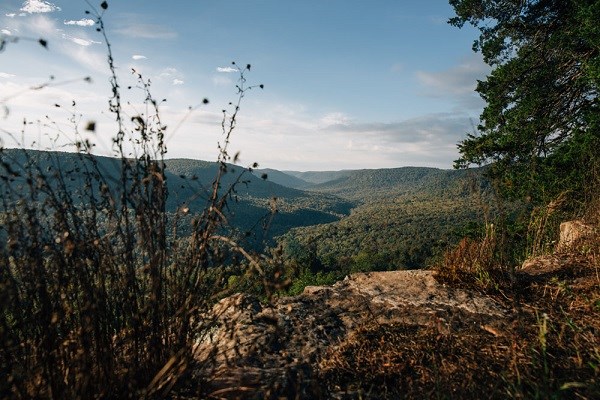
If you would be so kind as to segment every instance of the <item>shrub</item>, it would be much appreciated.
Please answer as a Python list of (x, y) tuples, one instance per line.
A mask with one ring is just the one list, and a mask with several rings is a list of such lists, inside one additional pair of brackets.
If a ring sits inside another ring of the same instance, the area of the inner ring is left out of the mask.
[(446, 251), (442, 259), (435, 268), (437, 278), (442, 281), (452, 283), (460, 283), (478, 286), (483, 289), (488, 289), (496, 285), (494, 281), (493, 276), (502, 271), (503, 267), (500, 264), (498, 255), (499, 247), (495, 228), (493, 224), (487, 224), (485, 232), (485, 236), (481, 239), (463, 238), (457, 246)]

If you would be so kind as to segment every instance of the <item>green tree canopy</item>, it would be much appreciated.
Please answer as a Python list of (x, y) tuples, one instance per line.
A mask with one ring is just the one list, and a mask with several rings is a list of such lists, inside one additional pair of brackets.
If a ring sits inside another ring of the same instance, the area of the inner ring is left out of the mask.
[(598, 90), (600, 86), (600, 0), (449, 0), (457, 15), (448, 22), (458, 28), (468, 23), (478, 28), (481, 36), (474, 42), (473, 49), (482, 53), (485, 62), (494, 68), (486, 79), (478, 82), (477, 90), (486, 103), (477, 132), (469, 135), (459, 145), (460, 156), (455, 165), (459, 168), (474, 164), (491, 164), (490, 173), (500, 182), (505, 194), (520, 197), (528, 196), (536, 202), (547, 201), (562, 191), (570, 190), (574, 193), (584, 193), (598, 173), (597, 169), (600, 149)]

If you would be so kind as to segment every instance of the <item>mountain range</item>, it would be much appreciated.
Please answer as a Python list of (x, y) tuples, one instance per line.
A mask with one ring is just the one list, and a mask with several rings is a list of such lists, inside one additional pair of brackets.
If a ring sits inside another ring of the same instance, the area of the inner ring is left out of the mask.
[[(458, 231), (475, 220), (481, 207), (481, 194), (488, 190), (479, 170), (447, 170), (419, 167), (333, 171), (280, 171), (272, 169), (249, 170), (235, 165), (228, 165), (221, 183), (221, 191), (237, 182), (227, 209), (227, 221), (239, 231), (251, 232), (255, 247), (260, 247), (259, 243), (273, 244), (274, 238), (284, 236), (306, 246), (313, 246), (318, 257), (339, 260), (355, 256), (362, 252), (386, 255), (387, 262), (396, 266), (416, 265), (432, 254), (432, 249), (452, 241), (451, 232)], [(3, 177), (20, 182), (23, 191), (27, 190), (27, 174), (12, 175), (6, 171), (25, 171), (31, 167), (46, 177), (52, 177), (76, 198), (86, 188), (84, 171), (96, 171), (104, 177), (108, 185), (116, 189), (120, 181), (121, 161), (114, 158), (61, 152), (3, 149), (0, 153), (0, 161), (4, 167)], [(219, 168), (217, 163), (190, 159), (166, 159), (166, 179), (168, 191), (167, 211), (174, 214), (180, 207), (188, 207), (191, 215), (201, 212), (206, 206), (214, 180)], [(9, 198), (5, 179), (3, 192)], [(273, 218), (266, 218), (274, 210), (278, 211)], [(13, 191), (12, 196), (20, 196)]]

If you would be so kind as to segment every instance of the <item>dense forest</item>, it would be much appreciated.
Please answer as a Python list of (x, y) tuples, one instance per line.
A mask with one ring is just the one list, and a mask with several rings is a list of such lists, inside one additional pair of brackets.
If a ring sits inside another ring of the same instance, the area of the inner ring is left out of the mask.
[[(354, 201), (357, 205), (348, 216), (331, 223), (293, 229), (279, 240), (286, 258), (298, 265), (302, 283), (331, 282), (353, 272), (365, 271), (425, 268), (439, 258), (444, 251), (455, 245), (465, 236), (477, 237), (481, 232), (482, 221), (495, 219), (499, 212), (492, 188), (480, 169), (458, 171), (408, 167), (393, 169), (343, 171), (343, 176), (338, 178), (333, 173), (326, 173), (321, 179), (334, 178), (313, 185), (307, 190), (331, 194)], [(504, 211), (516, 218), (519, 207), (514, 202)], [(299, 282), (293, 290), (299, 290), (302, 286)]]

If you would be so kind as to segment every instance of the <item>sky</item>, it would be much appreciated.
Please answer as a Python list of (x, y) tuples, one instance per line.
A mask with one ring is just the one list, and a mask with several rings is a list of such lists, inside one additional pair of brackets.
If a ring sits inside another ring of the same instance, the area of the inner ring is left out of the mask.
[[(151, 81), (151, 94), (160, 102), (160, 119), (167, 127), (167, 158), (217, 159), (219, 143), (223, 144), (222, 111), (235, 101), (239, 72), (232, 64), (253, 66), (245, 75), (248, 85), (265, 85), (248, 91), (241, 104), (236, 127), (231, 137), (230, 155), (240, 151), (240, 164), (287, 170), (330, 170), (419, 166), (450, 168), (458, 155), (456, 144), (475, 128), (484, 104), (474, 90), (478, 79), (483, 79), (491, 70), (471, 48), (478, 31), (469, 27), (457, 29), (446, 22), (454, 13), (446, 0), (172, 0), (168, 1), (110, 0), (102, 16), (114, 58), (127, 117), (145, 112), (143, 91), (138, 88), (132, 69)], [(111, 92), (107, 62), (107, 42), (97, 29), (92, 7), (101, 12), (99, 0), (27, 0), (3, 0), (0, 4), (0, 33), (6, 42), (0, 57), (0, 141), (4, 147), (24, 146), (33, 148), (72, 151), (77, 131), (95, 144), (95, 154), (114, 155), (112, 140), (118, 129), (107, 105)], [(84, 128), (90, 120), (96, 122), (96, 132), (86, 133)], [(47, 49), (36, 42), (40, 37), (47, 41)]]

